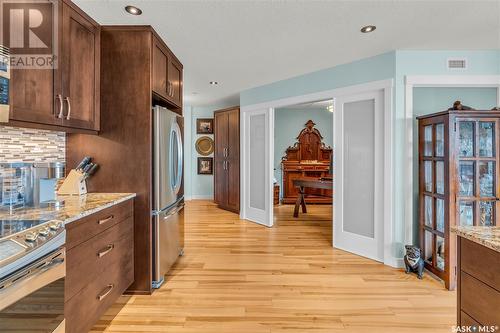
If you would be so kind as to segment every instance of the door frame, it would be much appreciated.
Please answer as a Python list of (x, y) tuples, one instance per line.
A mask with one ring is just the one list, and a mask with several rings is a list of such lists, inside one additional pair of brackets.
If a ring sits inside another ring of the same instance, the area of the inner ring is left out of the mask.
[(413, 160), (413, 123), (414, 119), (413, 106), (413, 88), (426, 87), (454, 87), (477, 88), (497, 88), (497, 105), (500, 105), (500, 75), (406, 75), (405, 80), (405, 139), (406, 151), (404, 163), (404, 221), (404, 238), (405, 244), (412, 244), (414, 236), (413, 229), (413, 214), (414, 210), (419, 208), (413, 206), (414, 197), (413, 192), (414, 186), (418, 186), (418, 184), (413, 184), (413, 168), (414, 164), (419, 162)]
[[(384, 191), (383, 204), (383, 227), (384, 264), (396, 267), (400, 267), (400, 260), (392, 255), (393, 231), (393, 185), (394, 181), (393, 166), (393, 134), (394, 119), (393, 106), (394, 102), (393, 95), (394, 79), (387, 79), (349, 86), (308, 94), (280, 99), (241, 107), (241, 157), (244, 162), (241, 168), (241, 180), (242, 188), (240, 189), (241, 205), (240, 218), (250, 220), (249, 215), (245, 206), (248, 182), (246, 157), (248, 150), (247, 144), (246, 114), (259, 111), (265, 113), (274, 122), (274, 112), (276, 108), (322, 100), (333, 99), (342, 96), (362, 93), (377, 90), (383, 90), (384, 98), (384, 147), (391, 147), (384, 150), (384, 189), (390, 189)], [(272, 185), (273, 164), (266, 175), (266, 203), (268, 208), (266, 215), (268, 219), (273, 220)], [(272, 160), (274, 148), (274, 123), (268, 129), (269, 140), (268, 145), (269, 150), (265, 157)], [(333, 232), (335, 220), (332, 224), (332, 246), (335, 247)], [(335, 201), (332, 208), (332, 217), (335, 210)], [(332, 149), (336, 150), (335, 141)], [(335, 185), (335, 174), (334, 176), (334, 187)]]

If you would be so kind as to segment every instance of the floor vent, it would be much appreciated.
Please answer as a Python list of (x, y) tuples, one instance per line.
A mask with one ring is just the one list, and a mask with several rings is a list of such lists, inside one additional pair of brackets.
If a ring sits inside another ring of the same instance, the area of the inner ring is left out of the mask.
[(463, 58), (461, 59), (448, 59), (447, 64), (448, 69), (466, 69), (467, 67), (467, 60)]

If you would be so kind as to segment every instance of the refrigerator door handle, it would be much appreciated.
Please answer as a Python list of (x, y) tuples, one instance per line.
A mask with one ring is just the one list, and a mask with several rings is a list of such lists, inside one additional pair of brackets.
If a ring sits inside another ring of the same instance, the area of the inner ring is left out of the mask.
[[(172, 164), (170, 168), (173, 181), (172, 184), (172, 188), (177, 195), (181, 186), (183, 171), (183, 148), (182, 143), (181, 130), (177, 122), (174, 122), (172, 126), (171, 137), (171, 143), (172, 147), (175, 143), (177, 145), (177, 149), (173, 150), (171, 146), (170, 153), (171, 153), (175, 150), (177, 154), (176, 159), (177, 165), (174, 167)], [(173, 157), (169, 160), (173, 163)], [(175, 135), (175, 140), (173, 139)]]

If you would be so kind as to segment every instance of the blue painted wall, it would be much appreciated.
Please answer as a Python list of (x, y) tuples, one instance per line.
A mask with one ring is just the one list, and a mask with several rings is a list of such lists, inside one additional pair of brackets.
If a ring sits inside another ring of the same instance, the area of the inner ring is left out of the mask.
[[(401, 258), (403, 254), (403, 244), (405, 240), (405, 180), (406, 139), (405, 134), (406, 119), (405, 114), (405, 76), (410, 75), (500, 75), (500, 50), (468, 51), (415, 51), (399, 50), (380, 55), (289, 79), (254, 88), (241, 92), (239, 101), (242, 106), (249, 105), (343, 87), (384, 79), (394, 79), (393, 100), (394, 124), (394, 143), (393, 148), (394, 162), (394, 220), (393, 239), (391, 251), (395, 258)], [(468, 66), (466, 70), (447, 70), (447, 59), (453, 57), (467, 58)], [(443, 99), (447, 98), (445, 92), (441, 97), (437, 97), (433, 105), (438, 105)]]
[[(199, 118), (213, 118), (214, 112), (216, 110), (232, 106), (230, 105), (214, 105), (212, 106), (200, 107), (184, 106), (184, 119), (185, 123), (184, 138), (185, 164), (185, 178), (184, 182), (185, 188), (185, 196), (187, 200), (194, 199), (213, 199), (214, 192), (213, 183), (213, 175), (197, 175), (197, 158), (202, 156), (196, 152), (195, 145), (197, 139), (202, 136), (208, 136), (213, 139), (214, 135), (200, 134), (196, 134), (196, 120)], [(213, 154), (208, 156), (213, 158)]]
[(316, 123), (315, 127), (319, 130), (323, 137), (323, 141), (329, 146), (333, 146), (333, 113), (329, 112), (324, 108), (312, 109), (298, 109), (276, 108), (275, 113), (274, 153), (274, 159), (275, 177), (280, 184), (280, 190), (283, 190), (282, 182), (281, 159), (285, 154), (286, 149), (296, 142), (296, 138), (308, 120), (312, 120)]
[[(470, 106), (476, 109), (489, 110), (495, 106), (497, 97), (497, 88), (446, 88), (442, 87), (426, 88), (421, 87), (413, 89), (413, 109), (415, 117), (445, 110), (452, 106), (454, 101), (459, 100), (465, 105)], [(413, 165), (413, 184), (418, 184), (418, 122), (414, 118), (413, 131), (413, 161), (416, 161)], [(413, 232), (415, 244), (419, 244), (418, 236), (418, 210), (414, 208), (413, 215)], [(418, 207), (418, 186), (414, 186), (413, 190), (414, 194), (414, 207)]]
[[(468, 51), (462, 51), (458, 50), (450, 51), (443, 50), (439, 51), (420, 51), (398, 50), (396, 54), (396, 70), (394, 84), (394, 141), (393, 151), (394, 155), (394, 219), (395, 223), (393, 232), (394, 236), (393, 251), (397, 257), (401, 257), (403, 253), (403, 246), (405, 235), (405, 164), (407, 145), (405, 134), (406, 121), (405, 114), (405, 77), (409, 75), (495, 75), (500, 74), (500, 50)], [(456, 58), (467, 58), (467, 70), (447, 70), (447, 59)], [(417, 241), (418, 235), (413, 234), (413, 242)], [(418, 206), (413, 205), (413, 213), (417, 210)], [(414, 159), (413, 164), (419, 163)], [(414, 187), (419, 185), (414, 183)]]
[(240, 97), (240, 106), (249, 105), (295, 96), (296, 96), (348, 86), (373, 81), (395, 77), (395, 51), (383, 54), (342, 65), (285, 80), (254, 88), (241, 92)]

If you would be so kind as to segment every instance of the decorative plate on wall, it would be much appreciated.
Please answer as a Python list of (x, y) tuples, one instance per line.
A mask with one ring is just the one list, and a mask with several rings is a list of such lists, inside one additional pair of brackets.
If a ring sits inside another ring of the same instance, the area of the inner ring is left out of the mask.
[(203, 156), (207, 156), (213, 153), (214, 149), (214, 143), (213, 139), (207, 136), (203, 136), (199, 138), (198, 138), (195, 144), (196, 151), (201, 155)]

